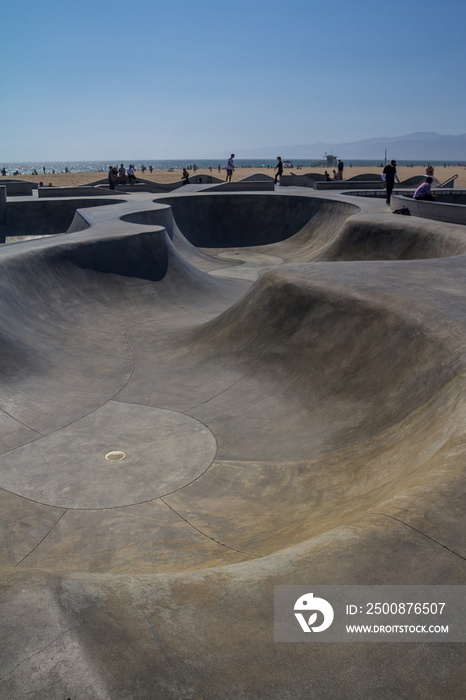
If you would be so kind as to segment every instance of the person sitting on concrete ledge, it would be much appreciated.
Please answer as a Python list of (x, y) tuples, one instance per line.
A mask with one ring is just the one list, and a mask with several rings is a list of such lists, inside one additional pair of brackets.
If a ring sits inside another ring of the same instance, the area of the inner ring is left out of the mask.
[(437, 196), (431, 193), (431, 184), (434, 179), (430, 176), (426, 178), (426, 181), (419, 186), (414, 193), (413, 199), (420, 200), (435, 201), (437, 198)]

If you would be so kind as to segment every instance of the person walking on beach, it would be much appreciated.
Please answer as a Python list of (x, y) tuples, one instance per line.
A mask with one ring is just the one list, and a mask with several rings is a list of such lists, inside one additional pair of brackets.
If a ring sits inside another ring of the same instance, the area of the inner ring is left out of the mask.
[(276, 185), (278, 180), (281, 185), (281, 178), (283, 171), (283, 165), (282, 160), (280, 156), (278, 156), (277, 159), (278, 162), (275, 168), (278, 171), (275, 175), (275, 183)]
[(226, 171), (226, 180), (227, 182), (231, 182), (234, 169), (234, 160), (235, 154), (231, 154), (231, 155), (227, 162)]
[(337, 165), (338, 173), (338, 179), (341, 180), (343, 179), (343, 175), (344, 163), (340, 160), (338, 160), (338, 167)]
[(395, 179), (399, 184), (399, 179), (398, 175), (396, 171), (396, 160), (391, 160), (390, 164), (385, 166), (382, 174), (382, 178), (386, 184), (386, 201), (387, 205), (390, 205), (390, 200), (392, 191), (393, 191)]

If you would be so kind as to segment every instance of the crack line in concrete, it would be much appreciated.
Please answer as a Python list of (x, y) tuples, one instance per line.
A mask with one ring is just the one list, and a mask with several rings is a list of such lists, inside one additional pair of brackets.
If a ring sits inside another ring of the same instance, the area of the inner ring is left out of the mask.
[(5, 679), (5, 678), (13, 673), (18, 667), (27, 662), (34, 657), (42, 653), (50, 646), (56, 642), (62, 636), (82, 627), (86, 623), (81, 623), (81, 624), (66, 630), (62, 632), (58, 635), (41, 649), (39, 651), (35, 652), (26, 658), (17, 663), (14, 667), (3, 676), (0, 677), (0, 681)]
[[(25, 428), (34, 432), (39, 436), (36, 440), (45, 435), (36, 429), (33, 428), (20, 419), (15, 416), (9, 412), (3, 407), (0, 407), (0, 411), (7, 416), (11, 418)], [(11, 448), (11, 450), (7, 450), (7, 452), (1, 454), (6, 454), (10, 451), (17, 448)], [(28, 442), (23, 444), (29, 444)], [(34, 440), (28, 441), (33, 442)]]
[(261, 558), (261, 555), (256, 554), (239, 550), (224, 543), (219, 541), (203, 532), (195, 526), (185, 518), (172, 507), (162, 498), (159, 499), (177, 516), (181, 519), (189, 526), (200, 534), (204, 537), (214, 542), (219, 545), (228, 549), (244, 555), (252, 557)]
[(192, 406), (184, 411), (189, 415), (189, 411), (192, 411), (205, 404), (217, 398), (228, 391), (244, 379), (247, 375), (253, 371), (260, 361), (265, 353), (276, 343), (272, 340), (265, 349), (261, 352), (259, 356), (256, 360), (242, 376), (237, 379), (228, 386), (221, 391), (205, 400), (197, 404)]
[(433, 542), (438, 545), (444, 548), (448, 551), (461, 559), (466, 561), (466, 557), (465, 557), (423, 532), (405, 522), (400, 519), (390, 515), (383, 513), (373, 512), (370, 514), (379, 515), (385, 517), (390, 518), (402, 524), (420, 534)]
[(66, 513), (68, 509), (65, 509), (58, 519), (56, 521), (49, 530), (35, 546), (31, 549), (29, 553), (24, 556), (21, 560), (14, 565), (14, 567), (18, 566), (39, 547), (41, 543), (45, 540), (55, 527), (62, 518)]

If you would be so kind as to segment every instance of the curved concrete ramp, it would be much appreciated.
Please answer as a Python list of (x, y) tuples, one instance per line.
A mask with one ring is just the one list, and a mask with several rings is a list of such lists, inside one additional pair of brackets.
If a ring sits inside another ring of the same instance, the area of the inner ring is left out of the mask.
[(20, 237), (25, 237), (49, 235), (66, 232), (72, 226), (75, 215), (77, 209), (116, 204), (121, 203), (121, 199), (103, 198), (97, 199), (83, 197), (82, 199), (58, 199), (54, 201), (47, 200), (40, 201), (36, 200), (8, 202), (4, 220), (0, 222), (0, 243), (9, 242)]
[(381, 173), (368, 173), (366, 174), (362, 174), (347, 178), (346, 177), (346, 182), (356, 182), (361, 181), (365, 182), (369, 181), (380, 182), (381, 178)]
[[(322, 210), (331, 212), (332, 204), (326, 201), (304, 197), (283, 195), (265, 194), (201, 194), (196, 197), (177, 196), (160, 200), (170, 204), (178, 227), (194, 246), (206, 248), (223, 248), (264, 245), (286, 240), (300, 231)], [(357, 210), (356, 206), (340, 204), (340, 208), (344, 209), (346, 217)], [(330, 213), (327, 222), (334, 217)]]
[[(460, 698), (463, 685), (462, 644), (290, 644), (273, 642), (273, 593), (275, 585), (464, 585), (465, 304), (464, 239), (462, 228), (393, 216), (380, 201), (357, 202), (300, 192), (289, 194), (184, 194), (154, 201), (140, 194), (114, 206), (86, 209), (87, 229), (0, 249), (0, 432), (1, 696), (11, 700), (47, 698), (103, 699), (212, 698)], [(218, 271), (238, 270), (254, 259), (259, 279), (218, 277)]]

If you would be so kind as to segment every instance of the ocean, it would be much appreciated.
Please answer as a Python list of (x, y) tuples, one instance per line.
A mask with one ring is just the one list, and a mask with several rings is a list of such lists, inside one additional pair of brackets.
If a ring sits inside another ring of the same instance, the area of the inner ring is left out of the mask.
[[(117, 158), (112, 161), (70, 161), (10, 162), (0, 163), (0, 173), (4, 167), (7, 175), (20, 174), (31, 174), (35, 171), (39, 174), (57, 172), (55, 173), (70, 172), (107, 172), (110, 165), (119, 165), (122, 161), (126, 168), (131, 161), (138, 171), (144, 165), (148, 170), (150, 166), (155, 170), (179, 169), (195, 165), (201, 169), (224, 167), (227, 159), (201, 159), (197, 160), (189, 159), (184, 160), (180, 159), (167, 160), (147, 159), (134, 159), (130, 161)], [(276, 167), (276, 159), (235, 159), (235, 167), (240, 168)], [(380, 167), (381, 160), (372, 160), (344, 159), (345, 167)], [(320, 167), (324, 166), (324, 161), (317, 159), (292, 159), (293, 167)], [(425, 166), (428, 161), (397, 159), (397, 165), (402, 166)], [(454, 165), (462, 165), (458, 162), (436, 161), (430, 161), (433, 166)]]

